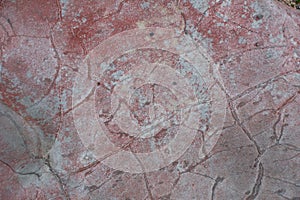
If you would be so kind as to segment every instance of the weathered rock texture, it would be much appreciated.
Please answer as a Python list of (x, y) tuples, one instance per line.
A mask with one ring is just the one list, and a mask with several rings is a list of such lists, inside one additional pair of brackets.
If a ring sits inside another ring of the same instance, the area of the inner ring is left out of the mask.
[(265, 0), (116, 0), (86, 1), (64, 0), (49, 1), (35, 0), (0, 0), (0, 147), (0, 199), (102, 199), (121, 200), (166, 199), (263, 200), (300, 199), (300, 16), (300, 11), (277, 1)]

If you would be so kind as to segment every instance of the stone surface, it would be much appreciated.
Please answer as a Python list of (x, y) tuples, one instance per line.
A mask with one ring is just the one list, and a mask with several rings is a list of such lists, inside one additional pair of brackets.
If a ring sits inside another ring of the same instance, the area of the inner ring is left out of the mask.
[(1, 0), (0, 5), (0, 142), (0, 199), (91, 199), (132, 200), (203, 199), (290, 200), (300, 199), (300, 95), (300, 11), (276, 0), (169, 0), (159, 1), (149, 0), (135, 1), (121, 0), (85, 1), (65, 0), (49, 1)]

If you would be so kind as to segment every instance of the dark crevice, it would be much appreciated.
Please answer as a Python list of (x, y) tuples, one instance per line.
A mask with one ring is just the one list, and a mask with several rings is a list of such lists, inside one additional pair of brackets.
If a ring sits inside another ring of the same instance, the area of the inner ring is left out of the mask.
[(245, 199), (248, 200), (254, 200), (257, 196), (259, 192), (261, 187), (262, 181), (264, 174), (264, 168), (262, 164), (263, 163), (259, 163), (258, 175), (257, 176), (255, 184), (252, 189), (252, 191), (250, 195)]
[(49, 169), (52, 174), (57, 180), (59, 184), (61, 191), (63, 194), (65, 198), (65, 199), (70, 200), (71, 200), (70, 196), (68, 192), (65, 187), (66, 187), (66, 186), (62, 179), (56, 170), (54, 169), (53, 168), (50, 163), (50, 156), (48, 155), (46, 159), (45, 157), (45, 165), (48, 166)]
[(215, 192), (217, 185), (223, 181), (225, 179), (222, 177), (217, 177), (213, 186), (212, 185), (212, 189), (211, 200), (214, 200)]

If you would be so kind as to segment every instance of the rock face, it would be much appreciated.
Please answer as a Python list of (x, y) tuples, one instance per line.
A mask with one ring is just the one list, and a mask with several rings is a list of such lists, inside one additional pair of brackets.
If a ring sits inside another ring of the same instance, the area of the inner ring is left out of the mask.
[(45, 1), (5, 0), (0, 2), (0, 101), (0, 185), (0, 199), (60, 199), (163, 200), (172, 199), (227, 200), (300, 199), (300, 11), (278, 1), (264, 0), (233, 1), (229, 0), (195, 0), (133, 1), (123, 0), (81, 1), (69, 0)]

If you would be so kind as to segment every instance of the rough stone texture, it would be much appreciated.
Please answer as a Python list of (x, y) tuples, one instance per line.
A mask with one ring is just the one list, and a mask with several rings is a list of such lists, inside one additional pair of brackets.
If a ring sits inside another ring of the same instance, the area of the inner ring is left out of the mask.
[(0, 199), (109, 199), (113, 200), (172, 199), (234, 199), (258, 200), (279, 199), (300, 200), (300, 12), (278, 1), (266, 0), (159, 0), (136, 1), (120, 0), (85, 1), (65, 0), (48, 1), (36, 0), (0, 0), (0, 147)]

